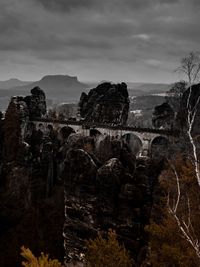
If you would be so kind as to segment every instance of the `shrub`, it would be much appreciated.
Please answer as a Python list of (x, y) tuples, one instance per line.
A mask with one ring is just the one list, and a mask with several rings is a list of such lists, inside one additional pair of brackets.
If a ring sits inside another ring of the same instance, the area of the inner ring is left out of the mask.
[(21, 248), (22, 252), (21, 253), (22, 257), (27, 261), (23, 261), (22, 264), (22, 266), (27, 267), (63, 267), (63, 266), (59, 261), (54, 259), (54, 260), (49, 259), (49, 255), (47, 254), (41, 253), (41, 254), (38, 258), (34, 256), (30, 249), (23, 247)]
[(87, 243), (86, 248), (87, 246), (85, 258), (86, 260), (86, 266), (89, 267), (131, 267), (133, 263), (133, 262), (130, 257), (124, 246), (120, 245), (117, 240), (117, 236), (115, 232), (116, 231), (109, 230), (107, 239), (104, 239), (99, 233), (97, 238), (93, 240), (89, 240)]

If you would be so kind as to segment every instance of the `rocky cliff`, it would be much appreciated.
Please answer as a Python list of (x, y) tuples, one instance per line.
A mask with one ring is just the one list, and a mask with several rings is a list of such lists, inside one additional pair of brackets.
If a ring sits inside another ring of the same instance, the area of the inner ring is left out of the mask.
[[(63, 214), (63, 188), (54, 181), (54, 194), (50, 194), (50, 190), (52, 174), (48, 171), (52, 168), (52, 153), (47, 154), (45, 148), (45, 143), (42, 134), (34, 129), (29, 137), (23, 134), (27, 131), (27, 125), (30, 118), (44, 115), (46, 111), (45, 94), (40, 88), (32, 88), (30, 96), (24, 97), (12, 97), (5, 115), (5, 119), (0, 119), (0, 217), (0, 265), (5, 267), (14, 266), (20, 266), (21, 257), (20, 256), (20, 247), (24, 245), (33, 249), (38, 253), (42, 250), (50, 253), (61, 259), (63, 256), (62, 242)], [(55, 206), (56, 202), (60, 207)], [(56, 249), (53, 244), (57, 244)]]
[[(48, 131), (43, 132), (43, 128), (37, 129), (33, 123), (29, 123), (25, 129), (24, 140), (16, 138), (19, 145), (19, 156), (8, 160), (3, 155), (0, 180), (0, 224), (2, 231), (0, 231), (0, 265), (5, 267), (20, 266), (20, 247), (23, 245), (27, 246), (36, 254), (42, 251), (50, 253), (51, 257), (55, 257), (61, 260), (65, 257), (65, 263), (76, 261), (81, 261), (85, 251), (85, 241), (96, 236), (98, 232), (105, 233), (110, 227), (116, 231), (119, 241), (125, 245), (139, 267), (144, 261), (148, 244), (148, 238), (143, 227), (148, 223), (152, 204), (151, 194), (153, 185), (162, 165), (154, 165), (153, 161), (137, 160), (125, 140), (112, 139), (108, 136), (97, 135), (85, 136), (75, 133), (71, 127), (63, 127), (58, 133), (52, 126), (48, 125)], [(92, 114), (92, 106), (100, 102), (101, 113), (95, 112), (98, 122), (111, 123), (113, 118), (115, 123), (125, 123), (129, 104), (127, 90), (125, 84), (115, 85), (107, 84), (88, 94), (83, 110), (87, 121), (89, 112)], [(45, 111), (44, 95), (39, 88), (35, 88), (30, 97), (14, 98), (11, 102), (18, 111), (19, 121), (23, 121), (27, 117), (42, 116)], [(9, 112), (9, 116), (6, 116), (4, 123), (15, 128), (14, 122), (10, 124), (9, 119), (13, 118), (13, 112)], [(114, 110), (110, 117), (104, 110), (113, 106)], [(3, 132), (3, 138), (9, 138), (13, 131)], [(112, 102), (112, 97), (105, 98), (105, 94), (114, 97), (116, 91), (116, 99)], [(63, 250), (63, 240), (65, 245)]]
[[(110, 150), (108, 155), (106, 150), (99, 153), (100, 146), (96, 140), (88, 139), (76, 134), (73, 144), (70, 142), (66, 151), (65, 166), (63, 174), (65, 190), (65, 216), (64, 233), (65, 255), (65, 263), (76, 261), (82, 261), (85, 250), (85, 240), (96, 237), (98, 232), (106, 233), (110, 229), (114, 229), (117, 233), (120, 240), (130, 252), (138, 266), (142, 265), (147, 250), (148, 240), (147, 236), (144, 230), (145, 225), (149, 222), (149, 218), (151, 210), (152, 200), (151, 196), (152, 186), (155, 181), (161, 166), (158, 165), (153, 167), (153, 163), (137, 160), (128, 147), (123, 141), (117, 140), (113, 140), (106, 138), (106, 143)], [(101, 156), (99, 159), (96, 155)], [(93, 148), (88, 150), (88, 147)]]
[(110, 124), (125, 125), (128, 117), (129, 103), (128, 93), (127, 89), (127, 85), (124, 83), (118, 84), (104, 83), (99, 85), (95, 88), (91, 90), (88, 94), (82, 93), (79, 104), (80, 108), (80, 115), (85, 121), (90, 122), (103, 123)]

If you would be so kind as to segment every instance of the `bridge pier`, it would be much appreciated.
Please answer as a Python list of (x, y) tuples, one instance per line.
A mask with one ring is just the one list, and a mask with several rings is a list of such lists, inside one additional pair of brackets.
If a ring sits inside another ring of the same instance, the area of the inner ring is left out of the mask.
[(140, 156), (145, 156), (149, 157), (150, 156), (151, 144), (151, 139), (147, 138), (143, 138), (142, 143), (143, 143), (142, 150), (140, 154)]
[(80, 130), (82, 135), (83, 134), (85, 136), (90, 136), (90, 129), (81, 128)]

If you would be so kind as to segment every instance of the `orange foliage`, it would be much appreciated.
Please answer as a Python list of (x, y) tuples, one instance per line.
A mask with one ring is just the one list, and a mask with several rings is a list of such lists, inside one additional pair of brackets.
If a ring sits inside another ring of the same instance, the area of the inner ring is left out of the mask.
[(48, 254), (41, 253), (41, 254), (38, 258), (34, 256), (30, 249), (23, 247), (20, 249), (22, 250), (21, 254), (26, 261), (24, 261), (22, 262), (22, 266), (27, 267), (65, 267), (57, 260), (53, 260), (49, 259), (49, 258)]
[(89, 267), (129, 267), (133, 266), (133, 262), (130, 257), (129, 254), (124, 247), (118, 243), (117, 238), (115, 231), (109, 230), (107, 239), (104, 239), (99, 233), (97, 238), (93, 240), (89, 240), (87, 243), (87, 249), (85, 257), (86, 261), (86, 266)]
[(179, 157), (173, 162), (169, 162), (167, 167), (160, 176), (159, 181), (160, 182), (156, 190), (156, 197), (158, 201), (155, 204), (153, 208), (151, 222), (146, 228), (150, 235), (151, 260), (153, 267), (193, 267), (200, 266), (200, 263), (192, 247), (183, 236), (173, 216), (168, 211), (167, 202), (171, 207), (176, 204), (177, 196), (177, 184), (176, 177), (173, 170), (172, 165), (175, 167), (180, 181), (180, 188), (181, 196), (177, 211), (177, 216), (187, 223), (189, 218), (192, 226), (191, 231), (193, 230), (198, 240), (200, 240), (200, 197), (198, 184), (195, 178), (193, 165), (187, 160)]

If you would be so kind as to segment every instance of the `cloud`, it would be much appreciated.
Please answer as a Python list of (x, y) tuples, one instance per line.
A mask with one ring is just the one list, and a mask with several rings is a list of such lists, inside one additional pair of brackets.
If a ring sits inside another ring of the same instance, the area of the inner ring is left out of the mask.
[[(143, 73), (148, 76), (153, 72), (152, 68), (157, 69), (158, 73), (167, 69), (166, 77), (170, 76), (169, 69), (178, 64), (179, 59), (191, 50), (198, 50), (200, 40), (199, 31), (199, 5), (197, 0), (114, 0), (105, 1), (87, 0), (0, 0), (0, 59), (4, 68), (0, 67), (0, 75), (15, 75), (5, 70), (6, 68), (13, 71), (19, 63), (21, 69), (32, 62), (34, 66), (38, 66), (38, 72), (33, 68), (32, 75), (39, 75), (42, 66), (48, 70), (50, 61), (55, 68), (55, 74), (58, 69), (62, 69), (69, 64), (73, 67), (74, 75), (78, 69), (80, 74), (89, 73), (89, 69), (94, 73), (94, 66), (97, 67), (95, 77), (107, 75), (108, 71), (102, 66), (109, 66), (111, 76), (131, 77), (135, 73)], [(152, 79), (157, 79), (152, 73)], [(121, 69), (122, 64), (125, 71)], [(87, 68), (87, 72), (82, 69)]]
[(99, 8), (110, 9), (123, 9), (121, 10), (128, 8), (126, 7), (133, 9), (145, 9), (159, 4), (160, 5), (165, 5), (174, 4), (178, 2), (180, 0), (122, 0), (124, 1), (118, 0), (101, 1), (97, 0), (46, 0), (35, 0), (39, 3), (45, 8), (46, 8), (52, 11), (56, 11), (67, 12), (71, 11), (71, 9), (77, 9), (81, 8), (86, 9), (95, 9)]
[(87, 8), (97, 5), (95, 4), (99, 2), (98, 1), (92, 0), (56, 0), (35, 0), (39, 3), (45, 8), (49, 9), (53, 11), (57, 11), (64, 12), (72, 10), (70, 9), (83, 8)]
[(133, 35), (132, 37), (138, 39), (140, 39), (145, 41), (150, 39), (150, 35), (144, 33), (140, 33), (140, 34)]

